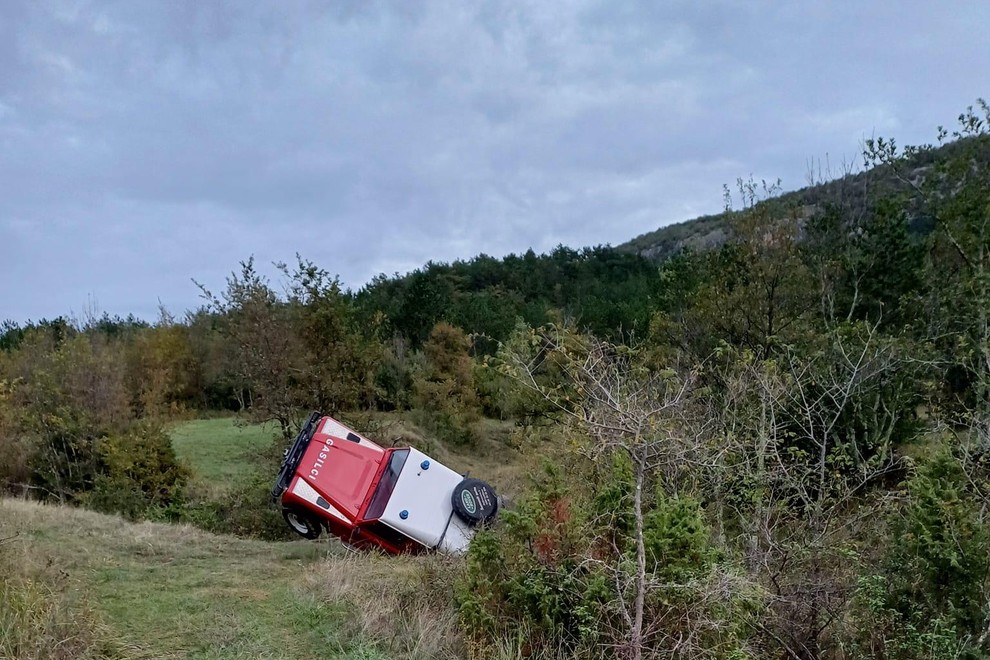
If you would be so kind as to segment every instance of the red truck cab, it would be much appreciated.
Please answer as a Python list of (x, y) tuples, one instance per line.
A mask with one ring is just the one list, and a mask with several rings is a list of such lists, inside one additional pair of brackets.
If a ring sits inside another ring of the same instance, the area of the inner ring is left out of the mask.
[(477, 525), (490, 522), (498, 510), (498, 498), (489, 485), (475, 479), (467, 479), (412, 447), (384, 448), (332, 418), (314, 412), (286, 453), (271, 496), (281, 503), (284, 518), (292, 529), (306, 538), (318, 538), (324, 528), (347, 544), (360, 548), (378, 548), (390, 554), (415, 553), (427, 551), (460, 552), (465, 550)]

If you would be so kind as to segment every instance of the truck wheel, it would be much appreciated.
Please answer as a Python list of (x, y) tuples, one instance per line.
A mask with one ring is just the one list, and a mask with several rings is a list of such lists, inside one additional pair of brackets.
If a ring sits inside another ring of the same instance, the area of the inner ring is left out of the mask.
[(492, 521), (496, 515), (499, 507), (498, 497), (493, 488), (485, 482), (477, 479), (465, 478), (455, 487), (451, 497), (451, 502), (454, 512), (465, 522), (470, 526), (474, 526)]
[(305, 538), (310, 539), (316, 539), (321, 535), (322, 529), (321, 524), (308, 514), (297, 509), (293, 508), (283, 508), (282, 513), (284, 519), (291, 529)]

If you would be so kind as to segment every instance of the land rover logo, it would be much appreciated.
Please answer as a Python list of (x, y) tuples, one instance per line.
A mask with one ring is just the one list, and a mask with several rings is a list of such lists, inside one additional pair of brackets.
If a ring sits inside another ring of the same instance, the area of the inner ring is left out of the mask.
[(451, 506), (458, 517), (468, 525), (473, 526), (490, 522), (496, 515), (499, 505), (497, 495), (490, 485), (477, 479), (469, 478), (464, 478), (454, 489), (451, 495)]
[(477, 510), (475, 499), (472, 493), (468, 490), (464, 490), (461, 494), (461, 499), (463, 504), (465, 508), (469, 513), (473, 515)]

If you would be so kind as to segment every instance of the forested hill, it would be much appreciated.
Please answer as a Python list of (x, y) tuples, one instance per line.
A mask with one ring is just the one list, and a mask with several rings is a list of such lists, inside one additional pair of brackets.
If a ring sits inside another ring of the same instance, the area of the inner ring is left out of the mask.
[[(888, 143), (879, 143), (881, 153), (863, 154), (874, 166), (863, 169), (847, 166), (839, 170), (845, 174), (837, 176), (827, 170), (810, 174), (815, 183), (800, 189), (775, 196), (773, 202), (779, 208), (806, 218), (830, 209), (841, 208), (846, 216), (862, 216), (878, 200), (909, 194), (922, 184), (935, 163), (948, 160), (965, 147), (967, 140), (957, 140), (940, 146), (909, 149), (901, 158), (895, 158)], [(728, 210), (723, 213), (708, 215), (658, 228), (617, 246), (617, 250), (642, 256), (655, 261), (661, 261), (685, 249), (706, 250), (721, 246), (729, 239), (732, 219), (738, 213)], [(912, 229), (923, 232), (932, 227), (918, 208), (912, 214)], [(730, 191), (738, 202), (747, 203), (746, 197), (757, 191)], [(736, 188), (744, 188), (747, 184), (741, 180)], [(984, 159), (990, 159), (990, 154), (983, 153)]]
[(535, 327), (552, 321), (569, 320), (602, 336), (614, 336), (618, 333), (645, 330), (650, 314), (650, 304), (659, 283), (656, 266), (645, 258), (606, 247), (587, 248), (580, 250), (559, 246), (547, 254), (537, 255), (531, 250), (522, 255), (512, 255), (499, 259), (485, 255), (449, 264), (431, 262), (408, 275), (380, 276), (356, 295), (358, 305), (368, 313), (381, 312), (388, 330), (401, 334), (416, 347), (423, 342), (437, 322), (446, 321), (480, 337), (480, 342), (505, 340), (520, 318)]

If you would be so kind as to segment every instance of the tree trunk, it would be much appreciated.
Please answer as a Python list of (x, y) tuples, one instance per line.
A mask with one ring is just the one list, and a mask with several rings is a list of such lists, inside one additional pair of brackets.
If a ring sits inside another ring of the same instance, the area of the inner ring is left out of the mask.
[(646, 567), (642, 497), (642, 492), (645, 474), (645, 467), (642, 460), (634, 455), (635, 472), (634, 509), (636, 548), (636, 560), (634, 618), (630, 638), (632, 656), (634, 660), (641, 660), (642, 656), (643, 642), (642, 635), (646, 585)]

